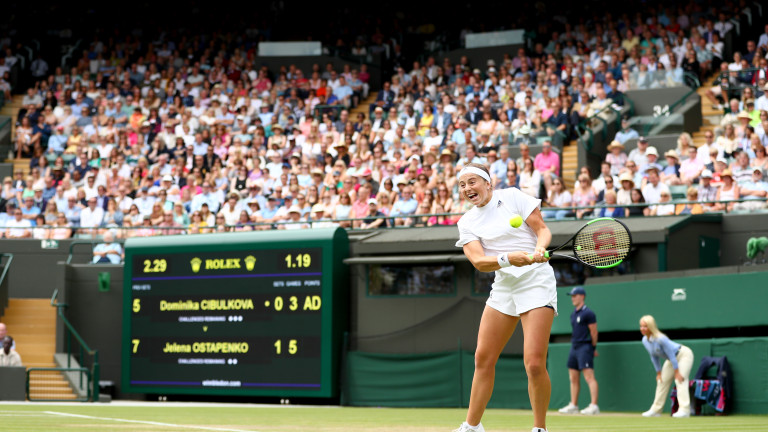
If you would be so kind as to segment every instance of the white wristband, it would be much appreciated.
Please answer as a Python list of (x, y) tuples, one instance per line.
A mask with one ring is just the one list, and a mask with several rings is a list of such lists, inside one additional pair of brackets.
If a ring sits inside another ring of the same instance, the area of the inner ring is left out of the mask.
[(511, 264), (508, 259), (508, 253), (504, 252), (506, 253), (502, 253), (498, 254), (497, 258), (497, 262), (501, 268), (511, 267)]

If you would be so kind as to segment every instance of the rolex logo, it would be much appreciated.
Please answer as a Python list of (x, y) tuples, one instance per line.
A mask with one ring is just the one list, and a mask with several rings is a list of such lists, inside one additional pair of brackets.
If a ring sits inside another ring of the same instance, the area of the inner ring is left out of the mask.
[(202, 261), (200, 258), (194, 257), (190, 262), (192, 269), (193, 273), (197, 273), (199, 272)]
[(257, 260), (255, 257), (249, 255), (244, 259), (245, 265), (246, 263), (246, 268), (248, 271), (252, 271)]

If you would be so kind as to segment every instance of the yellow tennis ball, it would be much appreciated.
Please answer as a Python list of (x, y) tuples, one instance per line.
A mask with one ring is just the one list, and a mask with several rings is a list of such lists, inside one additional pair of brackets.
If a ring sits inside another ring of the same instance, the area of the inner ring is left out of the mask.
[(522, 225), (523, 221), (522, 217), (521, 216), (517, 214), (510, 218), (509, 222), (510, 226), (514, 228), (518, 228)]

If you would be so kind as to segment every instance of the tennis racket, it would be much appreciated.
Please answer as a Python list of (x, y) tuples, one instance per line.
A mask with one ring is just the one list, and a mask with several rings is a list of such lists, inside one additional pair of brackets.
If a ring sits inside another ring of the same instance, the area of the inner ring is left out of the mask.
[[(545, 256), (549, 258), (559, 257), (573, 260), (594, 268), (601, 269), (615, 267), (626, 259), (631, 249), (632, 241), (630, 232), (624, 223), (609, 217), (604, 217), (591, 220), (586, 224), (570, 239), (561, 245), (546, 252)], [(573, 255), (552, 253), (562, 249), (572, 243)], [(529, 258), (533, 259), (533, 254), (529, 254)]]

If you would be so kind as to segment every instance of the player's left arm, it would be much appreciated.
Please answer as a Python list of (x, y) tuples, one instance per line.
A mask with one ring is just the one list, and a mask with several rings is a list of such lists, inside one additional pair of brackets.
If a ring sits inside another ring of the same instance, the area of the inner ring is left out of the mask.
[(533, 254), (533, 262), (545, 262), (549, 260), (549, 258), (545, 257), (546, 248), (550, 243), (552, 239), (552, 235), (551, 232), (545, 223), (540, 211), (537, 207), (530, 214), (526, 220), (526, 224), (537, 234), (537, 241), (535, 250)]

